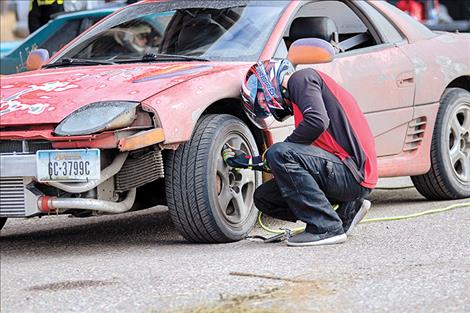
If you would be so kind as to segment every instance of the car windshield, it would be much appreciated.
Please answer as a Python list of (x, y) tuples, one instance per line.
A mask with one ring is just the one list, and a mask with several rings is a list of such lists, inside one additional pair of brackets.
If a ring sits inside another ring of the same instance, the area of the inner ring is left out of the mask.
[(65, 60), (79, 59), (84, 60), (102, 60), (125, 63), (140, 60), (158, 61), (160, 55), (162, 60), (180, 59), (191, 56), (192, 60), (205, 59), (216, 61), (256, 61), (261, 53), (263, 48), (279, 18), (289, 1), (173, 1), (171, 2), (154, 2), (138, 4), (124, 9), (89, 31), (54, 58), (53, 63), (59, 63)]

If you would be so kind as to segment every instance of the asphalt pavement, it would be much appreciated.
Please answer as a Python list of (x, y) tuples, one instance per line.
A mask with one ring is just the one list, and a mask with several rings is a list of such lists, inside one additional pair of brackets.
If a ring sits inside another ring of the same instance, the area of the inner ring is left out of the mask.
[[(8, 220), (0, 235), (1, 259), (1, 312), (229, 312), (470, 312), (470, 208), (462, 208), (447, 212), (408, 220), (365, 224), (359, 225), (353, 235), (343, 245), (297, 248), (287, 247), (285, 243), (267, 244), (247, 240), (229, 244), (187, 244), (175, 230), (165, 207), (157, 207), (147, 210), (119, 215), (88, 218), (70, 218), (66, 216)], [(407, 214), (469, 201), (465, 200), (437, 202), (427, 201), (413, 189), (389, 191), (376, 190), (371, 196), (372, 208), (367, 218)], [(395, 186), (409, 183), (402, 180), (381, 180), (382, 185)], [(270, 220), (270, 226), (277, 227), (285, 224)], [(253, 233), (264, 233), (260, 228)]]

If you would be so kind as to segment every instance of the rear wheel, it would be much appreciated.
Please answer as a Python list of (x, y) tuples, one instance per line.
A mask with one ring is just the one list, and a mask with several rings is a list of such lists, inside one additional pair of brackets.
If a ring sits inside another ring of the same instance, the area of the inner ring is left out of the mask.
[(441, 200), (456, 199), (470, 197), (470, 93), (464, 89), (456, 88), (449, 88), (444, 94), (441, 100), (440, 107), (436, 120), (431, 147), (431, 168), (429, 172), (423, 175), (415, 176), (411, 177), (415, 186), (420, 193), (427, 198), (433, 200)]
[(245, 237), (255, 224), (257, 212), (254, 206), (253, 196), (255, 188), (261, 183), (261, 174), (250, 170), (233, 171), (229, 169), (222, 158), (222, 150), (226, 143), (251, 155), (258, 154), (256, 143), (248, 127), (239, 119), (230, 115), (207, 115), (202, 118), (196, 126), (190, 141), (181, 145), (176, 151), (168, 153), (166, 164), (166, 189), (168, 206), (175, 226), (186, 239), (192, 242), (203, 242), (207, 243), (236, 241)]

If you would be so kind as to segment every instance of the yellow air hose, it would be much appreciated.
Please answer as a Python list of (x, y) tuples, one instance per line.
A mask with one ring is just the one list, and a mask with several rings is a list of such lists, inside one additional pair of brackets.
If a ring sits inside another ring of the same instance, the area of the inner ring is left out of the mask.
[[(361, 221), (360, 223), (368, 223), (381, 222), (402, 220), (420, 217), (422, 216), (440, 213), (460, 208), (466, 207), (470, 207), (470, 203), (459, 203), (461, 204), (456, 204), (448, 206), (449, 207), (433, 209), (411, 214), (388, 217), (383, 217), (366, 219)], [(276, 234), (280, 234), (285, 233), (285, 230), (280, 229), (276, 230), (277, 229), (272, 229), (265, 225), (262, 220), (262, 212), (259, 212), (258, 217), (258, 222), (262, 229), (270, 233)], [(305, 227), (300, 227), (291, 230), (293, 234), (301, 232), (305, 230)], [(339, 207), (336, 205), (332, 207), (335, 210)]]

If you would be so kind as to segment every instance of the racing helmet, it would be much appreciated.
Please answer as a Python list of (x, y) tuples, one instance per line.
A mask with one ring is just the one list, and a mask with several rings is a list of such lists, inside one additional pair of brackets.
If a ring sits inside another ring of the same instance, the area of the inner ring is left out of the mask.
[(259, 62), (251, 67), (246, 75), (241, 88), (241, 92), (242, 106), (249, 119), (259, 128), (266, 129), (273, 122), (272, 118), (278, 121), (282, 121), (293, 114), (293, 109), (287, 91), (282, 85), (283, 80), (286, 74), (290, 74), (294, 72), (294, 68), (290, 61), (283, 59), (284, 60), (274, 61), (269, 60)]

